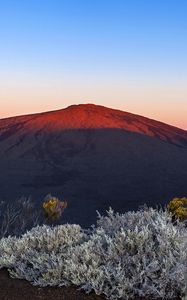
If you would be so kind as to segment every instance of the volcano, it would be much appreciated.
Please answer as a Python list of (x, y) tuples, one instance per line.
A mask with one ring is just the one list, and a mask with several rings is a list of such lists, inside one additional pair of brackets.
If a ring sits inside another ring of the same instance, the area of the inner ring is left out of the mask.
[(135, 210), (145, 203), (149, 206), (165, 205), (173, 196), (187, 196), (187, 131), (141, 116), (92, 104), (81, 105), (73, 105), (61, 110), (30, 115), (8, 118), (0, 120), (0, 200), (12, 202), (22, 196), (32, 195), (35, 202), (40, 203), (46, 194), (51, 193), (68, 201), (68, 208), (63, 216), (64, 222), (77, 223), (87, 227), (96, 221), (96, 210), (102, 213), (111, 206), (115, 210), (120, 211)]

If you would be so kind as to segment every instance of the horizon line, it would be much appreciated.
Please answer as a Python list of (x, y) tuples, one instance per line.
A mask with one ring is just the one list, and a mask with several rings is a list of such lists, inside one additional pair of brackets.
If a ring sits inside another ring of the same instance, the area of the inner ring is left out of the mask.
[(72, 104), (62, 108), (60, 108), (49, 110), (38, 112), (29, 113), (14, 115), (6, 117), (0, 118), (0, 122), (1, 120), (5, 120), (17, 118), (26, 117), (40, 115), (52, 113), (64, 110), (74, 106), (93, 106), (106, 108), (112, 110), (118, 111), (126, 113), (140, 117), (160, 123), (176, 128), (184, 131), (187, 132), (187, 129), (182, 128), (177, 126), (170, 123), (165, 122), (160, 120), (148, 117), (144, 115), (135, 113), (128, 111), (116, 108), (110, 107), (104, 105), (92, 103), (89, 102), (87, 103)]

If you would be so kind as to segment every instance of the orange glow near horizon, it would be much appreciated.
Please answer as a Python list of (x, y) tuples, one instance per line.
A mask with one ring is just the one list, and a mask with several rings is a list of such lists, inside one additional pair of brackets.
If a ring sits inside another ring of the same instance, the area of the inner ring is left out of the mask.
[(12, 116), (29, 114), (62, 109), (73, 104), (90, 103), (96, 104), (137, 114), (169, 124), (187, 130), (187, 88), (183, 86), (167, 84), (158, 84), (130, 82), (122, 80), (115, 85), (111, 80), (106, 79), (100, 82), (99, 80), (90, 78), (86, 80), (74, 80), (72, 81), (64, 79), (51, 81), (50, 79), (43, 79), (43, 81), (31, 78), (24, 79), (20, 78), (15, 81), (10, 77), (8, 82), (8, 78), (1, 78), (0, 89), (0, 103), (1, 105), (0, 118), (3, 118)]

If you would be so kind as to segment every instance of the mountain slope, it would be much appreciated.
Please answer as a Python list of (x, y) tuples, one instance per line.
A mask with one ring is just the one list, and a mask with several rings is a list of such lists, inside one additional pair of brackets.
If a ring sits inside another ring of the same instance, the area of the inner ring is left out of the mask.
[(0, 126), (1, 140), (14, 134), (24, 128), (29, 133), (42, 131), (53, 132), (72, 129), (88, 129), (111, 128), (127, 130), (127, 131), (141, 133), (153, 137), (157, 137), (162, 140), (175, 143), (179, 145), (187, 146), (187, 132), (181, 129), (156, 121), (137, 115), (92, 104), (87, 104), (83, 105), (73, 105), (64, 109), (56, 111), (18, 117), (9, 118), (0, 120)]
[(4, 119), (0, 120), (0, 166), (2, 171), (0, 175), (0, 197), (8, 201), (12, 201), (19, 196), (32, 194), (37, 201), (50, 192), (58, 196), (64, 196), (69, 201), (69, 207), (64, 215), (64, 221), (78, 222), (85, 226), (91, 224), (96, 218), (95, 210), (103, 211), (110, 206), (118, 210), (137, 209), (140, 204), (147, 203), (151, 205), (164, 204), (174, 196), (187, 196), (187, 132), (169, 125), (132, 114), (91, 104), (85, 105), (74, 105), (62, 110), (52, 112)]

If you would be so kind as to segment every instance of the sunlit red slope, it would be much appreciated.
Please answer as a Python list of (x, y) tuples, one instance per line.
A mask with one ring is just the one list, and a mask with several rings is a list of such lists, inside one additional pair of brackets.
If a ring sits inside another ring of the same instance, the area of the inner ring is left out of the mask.
[(7, 137), (15, 132), (23, 129), (30, 133), (39, 131), (48, 132), (58, 132), (63, 130), (76, 129), (97, 129), (110, 128), (121, 129), (146, 135), (152, 137), (156, 137), (162, 140), (183, 146), (187, 146), (187, 132), (181, 129), (150, 119), (141, 116), (118, 110), (116, 110), (92, 104), (87, 104), (83, 105), (73, 105), (61, 110), (38, 114), (4, 119), (0, 120), (0, 138)]
[(160, 122), (129, 113), (90, 104), (85, 105), (74, 105), (62, 110), (32, 115), (9, 118), (0, 120), (0, 200), (12, 201), (23, 195), (32, 195), (35, 201), (40, 204), (43, 197), (48, 193), (52, 193), (57, 196), (66, 198), (69, 205), (63, 217), (64, 222), (72, 222), (79, 223), (85, 226), (89, 225), (96, 220), (96, 210), (105, 211), (110, 206), (119, 211), (134, 209), (145, 203), (149, 205), (166, 204), (173, 196), (187, 196), (187, 132)]

